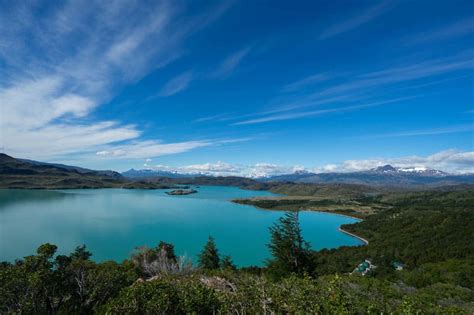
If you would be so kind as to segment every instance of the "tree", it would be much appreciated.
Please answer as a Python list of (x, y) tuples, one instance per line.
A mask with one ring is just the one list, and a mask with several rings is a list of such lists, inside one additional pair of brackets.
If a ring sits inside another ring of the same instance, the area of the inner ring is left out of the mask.
[(65, 274), (64, 269), (68, 262), (67, 257), (59, 255), (54, 259), (58, 246), (47, 243), (38, 247), (37, 254), (25, 257), (24, 260), (16, 263), (16, 268), (23, 274), (21, 278), (24, 284), (24, 288), (19, 288), (15, 294), (18, 296), (18, 305), (22, 306), (25, 305), (24, 313), (57, 313), (67, 299), (69, 288), (69, 283), (65, 278)]
[(53, 244), (47, 243), (40, 245), (37, 250), (37, 254), (41, 257), (46, 259), (47, 260), (51, 259), (53, 257), (57, 250), (57, 246)]
[(143, 276), (148, 277), (152, 277), (162, 273), (167, 273), (171, 274), (189, 272), (192, 268), (192, 264), (183, 256), (177, 257), (175, 254), (173, 245), (162, 241), (159, 244), (154, 250), (147, 247), (139, 247), (131, 257), (133, 262)]
[(231, 256), (227, 255), (228, 256), (224, 256), (221, 262), (221, 268), (225, 270), (236, 270), (237, 268), (232, 259)]
[(214, 269), (218, 269), (220, 265), (220, 260), (217, 247), (215, 243), (213, 236), (209, 236), (208, 240), (202, 251), (199, 255), (199, 266), (204, 269), (212, 270)]
[(74, 252), (70, 254), (70, 258), (74, 260), (88, 260), (92, 255), (92, 253), (87, 250), (85, 245), (81, 245), (83, 246), (78, 246), (76, 247)]
[(163, 256), (170, 261), (174, 263), (177, 263), (178, 260), (176, 255), (174, 251), (174, 245), (170, 243), (167, 243), (161, 240), (157, 248), (158, 253)]
[(288, 212), (282, 217), (278, 221), (273, 227), (270, 228), (271, 237), (271, 241), (268, 245), (273, 258), (266, 262), (271, 272), (279, 276), (291, 273), (301, 274), (309, 270), (310, 254), (310, 244), (304, 240), (302, 236), (299, 224), (299, 212)]

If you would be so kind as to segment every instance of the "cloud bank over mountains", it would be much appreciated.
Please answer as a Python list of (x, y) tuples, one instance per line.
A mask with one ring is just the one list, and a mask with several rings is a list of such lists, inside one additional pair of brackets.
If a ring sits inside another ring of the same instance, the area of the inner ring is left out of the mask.
[(293, 173), (299, 171), (303, 171), (306, 169), (301, 166), (296, 166), (290, 167), (267, 163), (259, 163), (252, 165), (231, 164), (219, 161), (215, 163), (196, 164), (177, 167), (173, 167), (164, 165), (152, 165), (148, 163), (143, 164), (146, 169), (184, 174), (191, 174), (217, 176), (236, 176), (256, 178), (272, 176), (283, 174)]
[(379, 158), (359, 160), (348, 160), (335, 164), (329, 164), (318, 167), (290, 166), (285, 166), (267, 163), (259, 163), (251, 165), (233, 164), (222, 162), (197, 164), (175, 167), (163, 165), (153, 165), (151, 160), (147, 160), (143, 167), (146, 169), (186, 174), (198, 174), (216, 176), (239, 176), (256, 178), (263, 177), (268, 177), (299, 172), (325, 173), (330, 172), (353, 172), (369, 170), (389, 164), (397, 168), (422, 170), (429, 169), (434, 169), (453, 174), (466, 174), (474, 173), (474, 151), (465, 152), (454, 150), (446, 150), (425, 157), (419, 156), (411, 156), (395, 158)]

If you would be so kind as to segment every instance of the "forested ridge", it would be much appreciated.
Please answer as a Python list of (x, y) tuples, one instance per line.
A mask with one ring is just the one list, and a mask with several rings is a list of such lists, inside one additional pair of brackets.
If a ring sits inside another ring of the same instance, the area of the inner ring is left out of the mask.
[[(366, 201), (383, 205), (381, 209), (358, 223), (344, 226), (344, 229), (368, 239), (369, 245), (316, 251), (303, 239), (298, 219), (298, 212), (287, 212), (270, 228), (271, 241), (268, 247), (272, 258), (262, 267), (236, 268), (230, 256), (221, 256), (213, 238), (209, 238), (198, 258), (197, 264), (175, 254), (173, 245), (157, 240), (156, 248), (137, 248), (131, 257), (122, 263), (112, 262), (95, 263), (86, 247), (80, 246), (69, 255), (56, 255), (57, 247), (47, 243), (38, 248), (37, 253), (12, 263), (3, 262), (0, 266), (0, 313), (11, 314), (21, 313), (80, 314), (173, 314), (196, 313), (204, 314), (305, 313), (338, 314), (473, 314), (474, 307), (474, 190), (469, 187), (444, 191), (425, 191), (370, 195)], [(364, 276), (353, 270), (367, 258), (376, 267)], [(395, 270), (394, 261), (404, 266), (402, 271)]]

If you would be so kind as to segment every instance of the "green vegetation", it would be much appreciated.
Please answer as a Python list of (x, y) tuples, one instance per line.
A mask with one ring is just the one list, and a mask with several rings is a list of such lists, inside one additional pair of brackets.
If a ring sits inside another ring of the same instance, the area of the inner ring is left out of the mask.
[(263, 209), (289, 211), (295, 211), (304, 210), (319, 211), (347, 215), (359, 218), (364, 218), (404, 205), (409, 206), (415, 203), (420, 207), (422, 206), (433, 209), (438, 208), (444, 209), (456, 203), (450, 196), (474, 193), (474, 185), (466, 185), (444, 186), (433, 188), (420, 187), (416, 188), (375, 187), (349, 184), (305, 184), (283, 183), (269, 183), (267, 188), (274, 193), (283, 194), (283, 196), (267, 197), (256, 197), (248, 199), (236, 199), (232, 202), (255, 206)]
[[(221, 257), (214, 239), (210, 238), (199, 256), (199, 265), (195, 268), (189, 259), (175, 255), (173, 244), (161, 242), (154, 248), (138, 248), (129, 259), (121, 263), (109, 262), (97, 263), (91, 260), (91, 253), (82, 245), (69, 255), (56, 255), (56, 245), (46, 244), (39, 247), (36, 254), (14, 262), (0, 264), (0, 313), (122, 314), (187, 313), (213, 314), (218, 313), (309, 313), (334, 314), (472, 314), (474, 309), (474, 190), (471, 186), (461, 188), (412, 192), (381, 192), (364, 196), (354, 195), (360, 203), (381, 205), (378, 209), (359, 223), (344, 226), (344, 229), (367, 238), (370, 242), (367, 246), (349, 247), (312, 251), (301, 235), (297, 212), (289, 212), (282, 216), (270, 230), (271, 241), (268, 246), (272, 256), (264, 267), (236, 268), (229, 256)], [(366, 276), (351, 272), (367, 258), (377, 267)], [(402, 262), (403, 270), (394, 270), (394, 262)]]
[(298, 212), (287, 212), (284, 216), (279, 219), (279, 222), (270, 228), (271, 238), (271, 242), (268, 246), (273, 257), (273, 258), (268, 261), (268, 269), (274, 274), (280, 277), (290, 274), (295, 274), (302, 275), (306, 272), (308, 272), (310, 255), (310, 245), (303, 239), (299, 225)]
[(290, 210), (295, 211), (304, 210), (321, 211), (352, 216), (359, 218), (363, 218), (374, 213), (377, 210), (381, 209), (382, 206), (378, 204), (372, 204), (362, 203), (356, 200), (321, 199), (316, 199), (312, 197), (288, 196), (290, 197), (257, 197), (249, 199), (236, 199), (232, 201), (241, 204), (250, 205), (264, 209), (286, 211)]
[[(381, 202), (379, 196), (389, 193), (393, 193), (393, 188), (386, 190), (389, 188), (371, 187), (362, 185), (346, 184), (305, 184), (283, 183), (268, 183), (268, 189), (274, 193), (281, 194), (285, 196), (265, 197), (256, 197), (248, 199), (235, 199), (234, 202), (242, 204), (251, 205), (265, 209), (289, 211), (307, 210), (320, 211), (347, 215), (359, 218), (364, 218), (388, 207), (388, 204)], [(396, 191), (402, 191), (398, 187)]]
[(214, 240), (210, 235), (207, 242), (199, 256), (199, 265), (202, 269), (213, 270), (218, 269), (220, 266), (220, 260), (218, 250)]

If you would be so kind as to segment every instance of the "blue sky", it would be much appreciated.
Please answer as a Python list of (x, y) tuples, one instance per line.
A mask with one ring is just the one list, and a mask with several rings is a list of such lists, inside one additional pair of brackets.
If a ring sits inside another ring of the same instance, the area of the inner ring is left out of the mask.
[(303, 168), (315, 171), (348, 171), (365, 169), (388, 163), (400, 166), (433, 167), (452, 172), (474, 172), (474, 1), (214, 1), (1, 1), (0, 5), (0, 54), (1, 150), (18, 157), (73, 164), (93, 168), (123, 170), (143, 167), (176, 170), (202, 170), (221, 174), (280, 173)]

